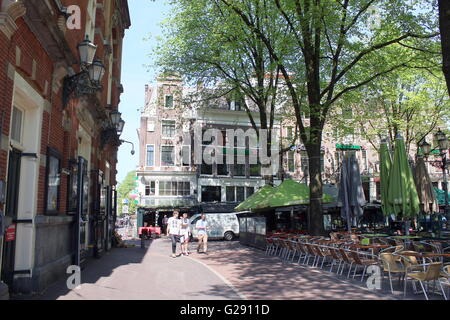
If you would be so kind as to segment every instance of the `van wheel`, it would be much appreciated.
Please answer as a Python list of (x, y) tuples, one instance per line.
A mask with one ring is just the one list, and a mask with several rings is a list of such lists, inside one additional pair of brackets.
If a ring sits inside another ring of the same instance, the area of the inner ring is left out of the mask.
[(235, 236), (233, 232), (229, 231), (224, 234), (224, 239), (227, 241), (231, 241), (233, 240)]

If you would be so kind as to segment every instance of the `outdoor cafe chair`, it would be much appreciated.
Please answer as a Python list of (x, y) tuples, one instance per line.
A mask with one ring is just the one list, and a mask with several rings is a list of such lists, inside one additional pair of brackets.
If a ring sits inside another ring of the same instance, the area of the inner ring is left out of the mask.
[(270, 255), (271, 251), (273, 250), (275, 246), (274, 247), (274, 242), (272, 238), (268, 236), (266, 238), (266, 248), (265, 253), (266, 255)]
[(406, 273), (406, 268), (402, 261), (398, 259), (399, 257), (394, 254), (390, 252), (384, 252), (379, 255), (383, 267), (382, 269), (383, 273), (388, 273), (389, 283), (390, 283), (391, 293), (394, 294), (393, 286), (392, 281), (392, 275), (394, 274), (398, 274), (399, 276), (399, 282), (400, 282), (402, 278)]
[(295, 244), (296, 246), (298, 254), (299, 252), (299, 257), (297, 262), (299, 265), (302, 258), (305, 259), (305, 258), (308, 254), (307, 250), (304, 247), (303, 243), (300, 241), (299, 241)]
[(313, 245), (314, 244), (309, 243), (305, 243), (305, 246), (308, 252), (308, 256), (306, 261), (306, 265), (308, 265), (310, 258), (312, 257), (314, 258), (313, 262), (311, 266), (314, 267), (316, 263), (317, 257), (316, 251), (314, 250)]
[(323, 247), (324, 246), (318, 245), (313, 245), (312, 247), (315, 252), (317, 257), (317, 261), (316, 266), (317, 267), (319, 263), (321, 258), (322, 258), (321, 269), (322, 269), (325, 262), (327, 258), (331, 256), (328, 250)]
[(351, 277), (350, 276), (350, 273), (352, 269), (354, 262), (353, 258), (349, 257), (347, 253), (350, 251), (348, 249), (340, 248), (339, 247), (339, 251), (341, 255), (342, 259), (344, 263), (341, 270), (341, 275), (342, 275), (346, 265), (350, 266), (349, 267), (347, 278)]
[[(349, 252), (349, 256), (354, 259), (353, 260), (355, 265), (354, 275), (353, 273), (353, 279), (355, 278), (358, 267), (362, 267), (363, 268), (363, 272), (361, 277), (361, 281), (363, 281), (365, 275), (368, 267), (372, 265), (376, 265), (378, 264), (378, 260), (377, 256), (366, 253), (362, 254), (361, 252), (354, 251), (352, 250), (350, 251)], [(364, 258), (362, 257), (363, 255), (372, 257), (372, 259)]]
[(435, 285), (437, 281), (445, 300), (447, 298), (441, 282), (439, 280), (441, 272), (442, 264), (441, 262), (431, 262), (433, 263), (423, 264), (419, 266), (424, 268), (424, 271), (414, 272), (412, 269), (408, 268), (407, 269), (405, 277), (404, 292), (404, 296), (406, 296), (407, 284), (409, 278), (414, 281), (418, 281), (420, 285), (425, 296), (426, 300), (429, 300), (426, 289), (423, 282), (427, 283), (432, 281)]
[[(402, 259), (402, 261), (406, 268), (408, 268), (413, 271), (423, 271), (423, 267), (421, 267), (419, 261), (418, 261), (416, 256), (412, 255), (408, 255), (409, 253), (413, 254), (417, 253), (414, 251), (402, 251), (396, 254)], [(432, 260), (429, 258), (425, 258), (430, 260)]]
[(333, 247), (328, 247), (332, 260), (329, 271), (332, 272), (334, 265), (338, 264), (337, 273), (338, 274), (339, 274), (340, 268), (343, 261), (339, 254), (339, 250), (337, 248)]

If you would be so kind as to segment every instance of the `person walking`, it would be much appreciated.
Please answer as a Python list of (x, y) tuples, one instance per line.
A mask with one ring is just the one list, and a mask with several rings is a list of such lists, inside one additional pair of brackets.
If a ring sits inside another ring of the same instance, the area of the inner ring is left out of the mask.
[(187, 256), (189, 255), (188, 246), (190, 238), (191, 233), (190, 231), (188, 215), (187, 213), (184, 213), (182, 218), (181, 221), (181, 250), (183, 255)]
[(166, 236), (168, 235), (167, 231), (168, 221), (169, 220), (167, 216), (168, 215), (164, 215), (164, 217), (162, 221), (162, 229), (163, 227), (162, 233), (166, 235)]
[(199, 245), (198, 243), (197, 253), (200, 253), (200, 249), (203, 245), (203, 253), (208, 255), (207, 250), (207, 245), (208, 239), (207, 232), (209, 225), (208, 227), (208, 223), (206, 220), (206, 215), (202, 214), (200, 219), (196, 224), (196, 230), (198, 231), (197, 236), (198, 234), (198, 239)]
[(170, 237), (172, 244), (172, 258), (176, 258), (177, 257), (176, 252), (176, 247), (178, 242), (180, 242), (181, 232), (181, 221), (179, 218), (179, 214), (178, 210), (173, 212), (173, 217), (169, 218), (167, 226), (168, 228), (167, 232)]

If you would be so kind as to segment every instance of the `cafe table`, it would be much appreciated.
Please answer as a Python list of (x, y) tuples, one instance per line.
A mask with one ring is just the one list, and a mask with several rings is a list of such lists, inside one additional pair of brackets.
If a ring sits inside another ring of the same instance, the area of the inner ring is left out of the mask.
[(371, 250), (372, 254), (373, 256), (376, 248), (378, 250), (382, 249), (385, 249), (391, 247), (390, 245), (380, 244), (372, 244), (368, 245), (356, 244), (351, 244), (348, 246), (352, 249), (363, 250)]

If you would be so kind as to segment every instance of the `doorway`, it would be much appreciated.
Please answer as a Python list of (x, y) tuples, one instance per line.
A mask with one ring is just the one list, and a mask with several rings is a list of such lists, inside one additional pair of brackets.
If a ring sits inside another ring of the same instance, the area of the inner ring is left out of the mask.
[[(5, 216), (9, 217), (12, 221), (16, 221), (18, 216), (18, 207), (20, 175), (22, 152), (16, 149), (12, 149), (9, 154), (8, 175), (6, 198), (6, 205)], [(13, 283), (15, 262), (15, 256), (16, 242), (17, 234), (12, 237), (4, 237), (2, 264), (1, 280), (11, 288)], [(15, 227), (15, 225), (11, 225), (11, 227)]]

